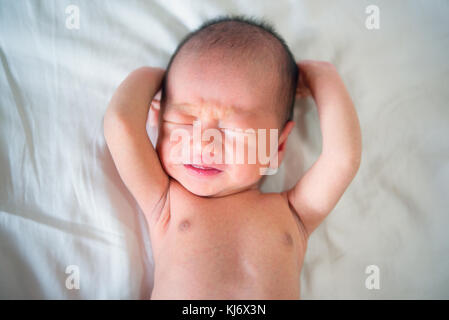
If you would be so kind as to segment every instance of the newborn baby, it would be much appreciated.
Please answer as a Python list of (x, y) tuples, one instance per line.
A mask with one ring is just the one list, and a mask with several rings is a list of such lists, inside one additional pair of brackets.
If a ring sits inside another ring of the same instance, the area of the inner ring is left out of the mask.
[[(333, 209), (358, 170), (361, 156), (361, 136), (357, 116), (351, 99), (334, 66), (327, 62), (309, 61), (296, 62), (284, 41), (266, 24), (243, 18), (220, 18), (207, 23), (191, 34), (179, 45), (166, 70), (143, 67), (131, 73), (118, 88), (112, 98), (104, 118), (104, 134), (115, 164), (122, 179), (144, 213), (148, 223), (155, 265), (154, 284), (151, 299), (300, 299), (300, 274), (309, 236)], [(293, 188), (279, 193), (261, 193), (259, 187), (265, 172), (276, 170), (285, 155), (287, 138), (294, 128), (292, 118), (294, 98), (301, 98), (312, 95), (317, 106), (322, 134), (322, 154)], [(154, 106), (158, 121), (159, 133), (155, 151), (147, 135), (146, 124), (150, 104)], [(258, 155), (259, 148), (268, 154), (269, 163)], [(224, 161), (243, 155), (244, 161)], [(160, 89), (162, 93), (159, 102), (153, 99)], [(203, 136), (195, 140), (195, 130)], [(250, 152), (258, 156), (251, 162)], [(184, 131), (186, 139), (178, 139)], [(248, 139), (251, 134), (258, 139)]]

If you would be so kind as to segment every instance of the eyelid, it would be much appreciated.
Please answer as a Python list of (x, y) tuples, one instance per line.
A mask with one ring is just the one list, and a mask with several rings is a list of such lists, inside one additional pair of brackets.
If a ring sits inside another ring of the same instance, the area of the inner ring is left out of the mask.
[[(219, 126), (218, 129), (219, 130), (225, 133), (230, 134), (237, 135), (235, 134), (243, 133), (243, 130), (238, 128), (223, 127)], [(162, 121), (167, 123), (173, 125), (193, 126), (193, 123), (190, 122), (190, 123), (179, 121), (181, 122), (172, 121), (164, 119), (162, 119)]]
[(220, 128), (220, 129), (225, 135), (232, 136), (236, 136), (242, 133), (240, 130), (233, 128)]
[(163, 118), (163, 122), (164, 122), (175, 125), (192, 125), (192, 123), (188, 123), (178, 122), (171, 121), (164, 119)]
[(219, 127), (220, 130), (224, 130), (236, 132), (243, 132), (244, 130), (245, 129), (234, 127), (221, 127), (223, 126)]

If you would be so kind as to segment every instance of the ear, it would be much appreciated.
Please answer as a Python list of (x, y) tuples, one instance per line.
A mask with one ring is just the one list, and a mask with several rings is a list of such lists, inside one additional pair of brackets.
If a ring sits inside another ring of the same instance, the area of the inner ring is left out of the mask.
[(296, 123), (292, 121), (288, 121), (282, 130), (281, 134), (279, 138), (278, 147), (278, 164), (279, 166), (282, 162), (283, 158), (285, 155), (287, 141), (290, 134)]

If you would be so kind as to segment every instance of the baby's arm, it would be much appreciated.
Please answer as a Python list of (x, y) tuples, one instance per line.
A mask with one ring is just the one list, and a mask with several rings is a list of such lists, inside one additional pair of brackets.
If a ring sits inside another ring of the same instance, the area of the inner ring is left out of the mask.
[(150, 103), (160, 86), (165, 71), (159, 69), (143, 67), (134, 71), (123, 81), (114, 94), (110, 102), (104, 118), (104, 135), (113, 159), (121, 178), (145, 214), (150, 215), (156, 205), (166, 193), (169, 180), (149, 139), (146, 130), (146, 122)]
[[(335, 206), (354, 177), (360, 165), (361, 155), (361, 134), (357, 115), (351, 99), (335, 67), (331, 63), (315, 61), (303, 61), (298, 64), (302, 78), (299, 83), (304, 83), (306, 87), (315, 100), (319, 116), (322, 135), (322, 152), (318, 159), (293, 188), (287, 192), (289, 202), (294, 207), (305, 227), (308, 235), (319, 225)], [(299, 88), (300, 92), (304, 92), (304, 88)]]

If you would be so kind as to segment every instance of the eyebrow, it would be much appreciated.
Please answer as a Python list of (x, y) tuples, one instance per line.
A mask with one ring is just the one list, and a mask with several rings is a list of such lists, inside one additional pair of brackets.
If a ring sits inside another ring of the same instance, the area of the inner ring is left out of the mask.
[(178, 110), (181, 111), (191, 110), (194, 106), (190, 104), (186, 103), (179, 103), (173, 104), (168, 104), (173, 107), (178, 111)]
[[(232, 110), (230, 112), (234, 114), (242, 114), (250, 116), (256, 113), (253, 111), (246, 110), (240, 106), (233, 104), (235, 105), (230, 105), (225, 107), (226, 111), (225, 110), (225, 114), (229, 112), (228, 110)], [(176, 109), (171, 111), (177, 112), (190, 111), (194, 109), (195, 108), (195, 104), (183, 103), (168, 104)]]

